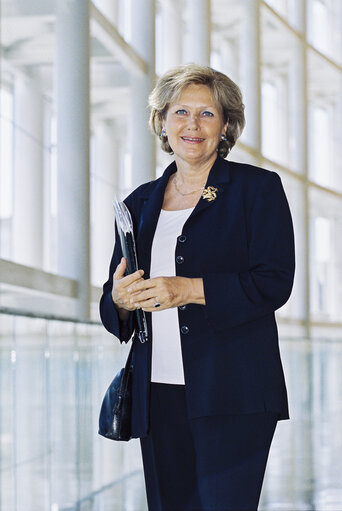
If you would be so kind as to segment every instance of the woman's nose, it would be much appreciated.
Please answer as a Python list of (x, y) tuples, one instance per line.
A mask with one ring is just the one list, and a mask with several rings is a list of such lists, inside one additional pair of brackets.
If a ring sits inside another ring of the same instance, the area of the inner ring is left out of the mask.
[(195, 114), (191, 114), (188, 119), (188, 130), (193, 129), (197, 130), (199, 126), (199, 119), (198, 115)]

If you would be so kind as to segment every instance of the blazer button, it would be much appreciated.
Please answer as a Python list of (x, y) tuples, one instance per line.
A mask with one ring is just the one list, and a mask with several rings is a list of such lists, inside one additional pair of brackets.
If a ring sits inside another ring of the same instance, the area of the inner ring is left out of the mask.
[(182, 256), (178, 256), (176, 257), (176, 261), (178, 264), (182, 264), (184, 262), (184, 258)]
[(188, 307), (185, 305), (181, 305), (183, 306), (179, 306), (179, 307), (180, 310), (184, 310)]
[(181, 332), (184, 334), (187, 334), (189, 332), (189, 328), (187, 326), (183, 325), (181, 328)]
[(185, 235), (181, 235), (178, 237), (178, 241), (182, 243), (186, 241), (186, 239), (187, 239)]

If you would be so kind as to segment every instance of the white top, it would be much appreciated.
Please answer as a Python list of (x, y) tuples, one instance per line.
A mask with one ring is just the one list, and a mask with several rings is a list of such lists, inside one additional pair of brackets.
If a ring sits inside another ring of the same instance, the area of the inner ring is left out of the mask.
[[(155, 382), (173, 384), (185, 384), (183, 366), (181, 347), (181, 342), (179, 330), (178, 309), (176, 307), (158, 311), (152, 313), (152, 362), (151, 381)], [(175, 276), (175, 252), (177, 241), (177, 237), (182, 233), (183, 225), (191, 213), (194, 208), (171, 211), (161, 210), (153, 241), (151, 255), (151, 261), (150, 278), (161, 276)]]

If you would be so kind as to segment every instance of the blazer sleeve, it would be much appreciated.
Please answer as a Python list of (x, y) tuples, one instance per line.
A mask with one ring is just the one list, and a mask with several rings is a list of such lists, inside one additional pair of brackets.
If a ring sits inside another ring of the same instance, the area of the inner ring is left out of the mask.
[(204, 293), (206, 304), (204, 308), (206, 317), (213, 329), (227, 329), (251, 321), (275, 311), (286, 303), (290, 296), (292, 290), (295, 266), (294, 234), (290, 210), (280, 177), (276, 172), (268, 172), (261, 182), (261, 188), (256, 197), (249, 218), (249, 268), (245, 271), (221, 273), (217, 274), (211, 273), (203, 274)]
[(126, 321), (120, 319), (112, 298), (113, 274), (123, 255), (122, 253), (120, 239), (117, 228), (116, 221), (115, 224), (115, 244), (109, 270), (109, 277), (103, 287), (103, 294), (100, 301), (100, 316), (103, 324), (106, 329), (120, 340), (121, 344), (123, 342), (127, 343), (132, 336), (134, 329), (134, 316), (133, 312), (130, 312), (129, 317)]

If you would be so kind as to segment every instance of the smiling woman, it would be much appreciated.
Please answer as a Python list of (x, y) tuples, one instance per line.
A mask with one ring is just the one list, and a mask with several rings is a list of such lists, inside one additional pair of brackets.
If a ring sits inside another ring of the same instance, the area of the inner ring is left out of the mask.
[[(169, 153), (173, 152), (168, 141), (168, 138), (162, 130), (165, 118), (170, 106), (180, 102), (180, 97), (185, 88), (192, 86), (206, 86), (210, 94), (210, 104), (219, 110), (223, 123), (226, 128), (224, 133), (226, 140), (222, 140), (218, 146), (219, 155), (225, 158), (234, 145), (241, 133), (245, 125), (244, 108), (241, 92), (239, 88), (229, 77), (211, 68), (191, 64), (184, 66), (180, 66), (172, 69), (163, 75), (158, 81), (157, 85), (150, 95), (149, 102), (151, 110), (150, 121), (150, 126), (153, 132), (162, 139), (162, 149)], [(205, 101), (202, 105), (206, 105)]]
[(133, 218), (140, 270), (125, 276), (126, 261), (122, 256), (120, 241), (116, 243), (100, 307), (102, 322), (122, 342), (129, 341), (135, 329), (133, 310), (141, 307), (146, 313), (149, 342), (142, 344), (133, 339), (134, 364), (132, 376), (132, 436), (140, 437), (149, 509), (153, 511), (257, 510), (267, 458), (277, 421), (288, 418), (287, 396), (280, 357), (274, 312), (288, 300), (292, 288), (294, 272), (294, 243), (291, 216), (280, 178), (276, 173), (248, 165), (225, 161), (225, 157), (234, 145), (244, 126), (244, 107), (239, 87), (226, 76), (208, 67), (186, 65), (171, 70), (159, 79), (150, 96), (150, 127), (160, 139), (164, 150), (174, 155), (174, 160), (159, 179), (143, 184), (124, 200)]
[[(221, 139), (221, 135), (225, 136), (226, 131), (229, 123), (224, 121), (222, 110), (213, 98), (210, 90), (208, 86), (199, 84), (190, 84), (181, 93), (175, 103), (171, 104), (163, 119), (162, 124), (165, 136), (168, 136), (168, 142), (177, 160), (179, 171), (181, 166), (189, 164), (197, 166), (196, 174), (198, 174), (199, 167), (203, 164), (212, 165), (217, 155), (217, 148)], [(199, 180), (203, 177), (199, 175)]]

